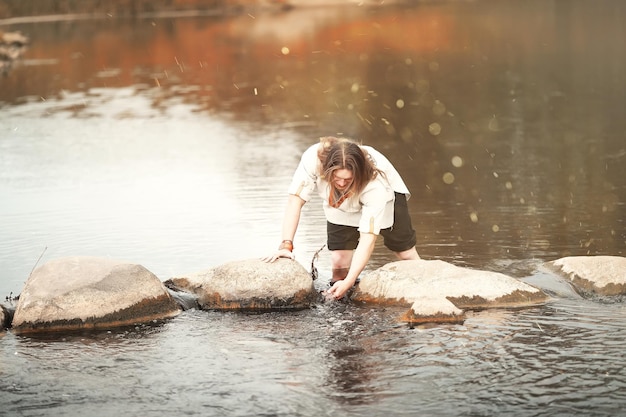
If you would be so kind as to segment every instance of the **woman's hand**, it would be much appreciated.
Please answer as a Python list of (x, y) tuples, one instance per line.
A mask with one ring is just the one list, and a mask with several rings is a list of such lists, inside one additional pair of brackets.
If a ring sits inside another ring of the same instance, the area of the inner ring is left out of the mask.
[(279, 258), (282, 258), (295, 259), (294, 255), (290, 250), (286, 249), (279, 249), (278, 251), (271, 255), (267, 256), (261, 258), (262, 261), (270, 263), (275, 261)]
[(334, 300), (339, 300), (345, 296), (354, 285), (354, 281), (350, 280), (346, 279), (340, 280), (335, 282), (330, 289), (326, 291), (327, 296), (336, 299)]

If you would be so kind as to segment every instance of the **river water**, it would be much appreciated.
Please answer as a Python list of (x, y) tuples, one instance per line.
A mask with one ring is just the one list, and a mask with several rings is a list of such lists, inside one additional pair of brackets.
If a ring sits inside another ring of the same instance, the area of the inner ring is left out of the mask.
[[(440, 259), (462, 266), (503, 272), (545, 289), (554, 297), (547, 305), (526, 309), (470, 312), (464, 324), (410, 328), (396, 321), (402, 309), (323, 303), (305, 311), (256, 314), (188, 310), (170, 321), (107, 332), (31, 337), (0, 333), (0, 415), (32, 416), (115, 415), (349, 416), (374, 415), (483, 416), (626, 415), (625, 310), (622, 300), (584, 299), (540, 265), (567, 255), (626, 255), (626, 53), (624, 49), (626, 5), (619, 1), (478, 1), (470, 2), (430, 2), (369, 8), (365, 5), (304, 7), (287, 11), (166, 16), (140, 13), (133, 18), (75, 16), (71, 18), (12, 19), (0, 22), (4, 31), (21, 30), (31, 41), (23, 56), (0, 81), (0, 296), (18, 295), (35, 264), (70, 255), (106, 256), (142, 264), (163, 280), (234, 260), (266, 255), (278, 245), (286, 186), (302, 151), (322, 135), (349, 135), (379, 149), (394, 162), (413, 194), (409, 203), (422, 258)], [(297, 260), (309, 268), (313, 254), (325, 243), (325, 225), (319, 199), (307, 204), (295, 242)], [(329, 279), (329, 252), (321, 251), (319, 286)], [(368, 270), (394, 259), (379, 246)]]

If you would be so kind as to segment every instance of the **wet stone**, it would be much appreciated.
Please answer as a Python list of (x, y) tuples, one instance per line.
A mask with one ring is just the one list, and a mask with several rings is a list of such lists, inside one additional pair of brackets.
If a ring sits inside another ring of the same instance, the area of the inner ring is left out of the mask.
[(230, 262), (207, 270), (168, 280), (166, 284), (169, 288), (188, 292), (196, 296), (200, 308), (204, 309), (227, 310), (247, 310), (256, 311), (286, 309), (301, 309), (309, 307), (317, 298), (311, 276), (301, 264), (292, 260), (282, 258), (272, 263), (267, 263), (257, 259), (250, 259)]
[(539, 289), (506, 275), (496, 272), (476, 270), (460, 267), (438, 260), (413, 260), (392, 262), (364, 275), (355, 290), (352, 299), (356, 301), (411, 306), (410, 310), (400, 319), (409, 323), (448, 322), (461, 322), (465, 319), (464, 310), (471, 310), (493, 308), (534, 306), (545, 302), (550, 298)]
[(9, 315), (4, 306), (0, 304), (0, 331), (4, 330), (10, 326), (9, 319)]
[(51, 261), (36, 269), (28, 279), (20, 296), (13, 320), (13, 332), (24, 333), (92, 329), (104, 329), (149, 322), (174, 317), (181, 311), (160, 280), (143, 266), (105, 258), (89, 257), (69, 257)]
[(581, 295), (619, 296), (626, 295), (626, 258), (615, 256), (570, 256), (546, 263), (547, 267), (569, 280), (569, 281)]

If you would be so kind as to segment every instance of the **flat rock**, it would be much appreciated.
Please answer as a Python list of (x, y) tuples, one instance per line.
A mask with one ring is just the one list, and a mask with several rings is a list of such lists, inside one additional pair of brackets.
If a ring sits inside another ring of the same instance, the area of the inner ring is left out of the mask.
[(169, 287), (195, 294), (200, 308), (204, 309), (227, 310), (254, 310), (301, 309), (309, 307), (317, 297), (311, 276), (302, 265), (293, 260), (281, 258), (272, 263), (266, 263), (259, 259), (250, 259), (230, 262), (207, 270), (191, 274), (185, 277), (172, 278), (165, 283)]
[(463, 268), (438, 260), (412, 260), (392, 262), (364, 275), (355, 289), (352, 300), (382, 304), (411, 305), (411, 309), (401, 319), (410, 323), (445, 322), (462, 322), (465, 318), (464, 309), (480, 309), (504, 307), (520, 307), (536, 305), (545, 302), (550, 298), (539, 289), (501, 273)]
[(51, 261), (36, 269), (28, 279), (18, 301), (12, 325), (14, 333), (26, 333), (86, 329), (102, 329), (142, 323), (169, 318), (177, 315), (181, 311), (160, 280), (143, 266), (104, 258), (90, 257), (69, 257)]
[(626, 295), (626, 258), (615, 256), (572, 256), (545, 263), (548, 267), (568, 279), (571, 283), (581, 295), (592, 294), (607, 296)]

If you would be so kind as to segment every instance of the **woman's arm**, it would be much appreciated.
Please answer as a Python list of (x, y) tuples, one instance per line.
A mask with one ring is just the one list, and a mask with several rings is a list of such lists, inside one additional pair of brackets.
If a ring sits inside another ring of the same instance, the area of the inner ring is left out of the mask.
[[(291, 194), (288, 197), (282, 228), (282, 239), (283, 241), (287, 240), (293, 242), (294, 237), (298, 226), (302, 208), (305, 203), (303, 199), (295, 195)], [(268, 262), (273, 262), (280, 257), (284, 257), (293, 259), (294, 257), (292, 251), (286, 248), (280, 248), (272, 255), (262, 258), (263, 261)]]
[(289, 240), (293, 241), (299, 222), (301, 211), (305, 203), (303, 199), (298, 196), (294, 195), (288, 195), (287, 205), (285, 211), (285, 215), (283, 220), (282, 231), (282, 240)]
[(354, 286), (358, 277), (368, 263), (375, 246), (377, 235), (372, 233), (360, 233), (360, 239), (356, 249), (355, 249), (348, 273), (345, 279), (337, 281), (327, 292), (332, 295), (335, 299), (340, 299), (345, 296), (348, 291)]

